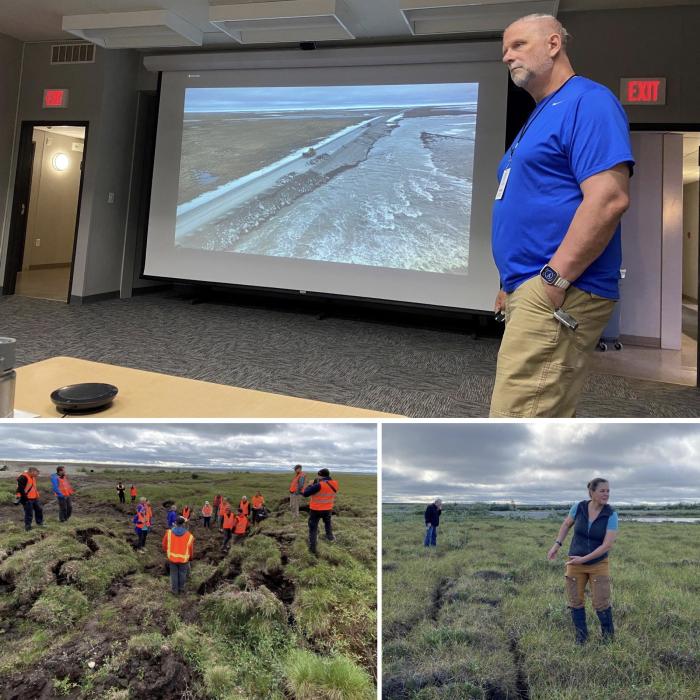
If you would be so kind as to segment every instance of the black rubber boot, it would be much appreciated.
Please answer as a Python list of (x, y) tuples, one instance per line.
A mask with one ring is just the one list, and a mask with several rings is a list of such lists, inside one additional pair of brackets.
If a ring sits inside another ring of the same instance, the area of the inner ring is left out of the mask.
[(586, 613), (585, 608), (571, 608), (571, 616), (575, 628), (576, 638), (576, 643), (582, 645), (588, 640), (588, 632), (586, 620)]
[(598, 617), (600, 621), (601, 625), (602, 638), (603, 642), (609, 642), (613, 640), (614, 636), (614, 629), (612, 613), (612, 608), (610, 607), (602, 611), (596, 611)]

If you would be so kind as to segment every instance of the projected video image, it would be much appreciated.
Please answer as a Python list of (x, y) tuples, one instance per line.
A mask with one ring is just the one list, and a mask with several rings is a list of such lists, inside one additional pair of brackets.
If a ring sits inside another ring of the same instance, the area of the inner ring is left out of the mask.
[(467, 274), (478, 83), (445, 84), (255, 88), (188, 88), (186, 92), (175, 239), (178, 247), (445, 273)]

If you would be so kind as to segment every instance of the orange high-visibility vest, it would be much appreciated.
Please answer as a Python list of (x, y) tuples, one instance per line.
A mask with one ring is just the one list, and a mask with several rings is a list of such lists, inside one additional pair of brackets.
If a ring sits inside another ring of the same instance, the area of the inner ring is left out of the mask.
[(191, 512), (191, 510), (188, 506), (184, 508), (182, 512), (182, 517), (186, 518), (184, 519), (189, 519)]
[(297, 493), (298, 489), (298, 483), (301, 478), (305, 478), (305, 474), (303, 472), (299, 472), (299, 473), (295, 475), (291, 483), (289, 490), (291, 494)]
[(137, 490), (136, 488), (132, 486), (130, 489), (130, 494), (132, 497), (136, 497), (137, 495)]
[(248, 518), (244, 515), (240, 515), (236, 517), (235, 527), (234, 530), (234, 534), (245, 534), (247, 530), (248, 524)]
[(310, 509), (317, 511), (329, 510), (333, 509), (335, 497), (338, 489), (338, 482), (331, 479), (320, 481), (320, 491), (312, 495), (310, 499)]
[(63, 478), (59, 478), (58, 482), (60, 491), (64, 497), (68, 497), (75, 493), (74, 489), (71, 486), (69, 482), (67, 477), (64, 476)]
[(146, 527), (150, 528), (151, 524), (151, 518), (149, 513), (147, 509), (137, 510), (136, 516), (137, 518), (136, 527), (140, 529)]
[(228, 502), (224, 500), (222, 500), (220, 506), (219, 505), (218, 516), (220, 517), (225, 516), (227, 506), (229, 506)]
[(193, 546), (194, 538), (191, 533), (186, 532), (182, 535), (175, 535), (169, 528), (164, 535), (163, 543), (163, 547), (166, 552), (169, 561), (176, 563), (186, 563), (193, 557)]
[(253, 509), (260, 509), (263, 507), (264, 503), (264, 498), (261, 496), (254, 496), (252, 500), (252, 505)]
[(229, 530), (233, 529), (236, 517), (232, 511), (223, 515), (223, 529)]
[(212, 506), (210, 505), (204, 505), (202, 508), (202, 515), (205, 517), (210, 517), (212, 514)]
[[(28, 500), (35, 500), (39, 498), (39, 493), (36, 484), (36, 479), (26, 471), (21, 474), (26, 477), (27, 481), (25, 488), (25, 495)], [(18, 490), (17, 495), (19, 498), (21, 495)]]
[(243, 511), (243, 515), (247, 516), (249, 513), (249, 501), (245, 501), (241, 500), (239, 504), (239, 508)]
[(150, 525), (152, 520), (153, 514), (152, 508), (150, 504), (146, 504), (146, 511), (149, 527)]

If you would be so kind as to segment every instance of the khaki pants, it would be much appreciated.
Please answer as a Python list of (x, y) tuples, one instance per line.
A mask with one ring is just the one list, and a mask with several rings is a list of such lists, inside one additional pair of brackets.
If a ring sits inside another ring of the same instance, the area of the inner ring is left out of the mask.
[(292, 515), (295, 517), (299, 517), (299, 507), (302, 496), (298, 494), (291, 494), (290, 497), (290, 504)]
[(598, 611), (606, 610), (611, 604), (611, 580), (609, 574), (609, 563), (608, 558), (594, 564), (581, 564), (575, 565), (567, 564), (565, 574), (566, 588), (569, 607), (574, 608), (583, 608), (585, 603), (585, 588), (589, 583), (594, 609)]
[(585, 379), (588, 361), (613, 311), (615, 301), (570, 287), (562, 307), (580, 323), (575, 331), (566, 328), (553, 317), (554, 308), (546, 294), (542, 280), (537, 276), (527, 281), (507, 296), (505, 309), (506, 326), (498, 357), (495, 385), (491, 401), (490, 417), (575, 417), (576, 404)]

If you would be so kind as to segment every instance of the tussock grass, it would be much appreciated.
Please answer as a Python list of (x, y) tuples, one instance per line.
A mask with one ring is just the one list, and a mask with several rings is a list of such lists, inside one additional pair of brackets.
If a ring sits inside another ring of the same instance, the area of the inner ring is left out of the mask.
[(268, 574), (280, 569), (282, 565), (280, 548), (273, 539), (264, 535), (260, 535), (246, 540), (241, 551), (241, 560), (242, 570), (244, 573), (261, 572)]
[(166, 642), (165, 638), (160, 632), (146, 632), (130, 638), (127, 645), (128, 651), (133, 654), (147, 654), (153, 656), (160, 655)]
[(286, 614), (283, 605), (270, 591), (263, 587), (250, 591), (239, 591), (231, 586), (221, 588), (215, 592), (204, 597), (202, 601), (202, 614), (205, 621), (218, 627), (225, 634), (235, 635), (240, 633), (245, 626), (252, 626), (273, 624), (286, 625)]
[(36, 626), (32, 624), (31, 628), (27, 626), (27, 634), (8, 642), (3, 642), (0, 658), (0, 676), (17, 670), (21, 670), (31, 667), (39, 661), (49, 646), (52, 635), (49, 629), (31, 630)]
[[(6, 559), (15, 550), (24, 547), (29, 543), (37, 541), (41, 537), (41, 533), (36, 530), (26, 532), (22, 524), (12, 522), (3, 524), (4, 529), (0, 534), (0, 562)], [(18, 511), (18, 516), (21, 512), (22, 511)]]
[(233, 669), (225, 665), (216, 665), (204, 669), (204, 676), (205, 686), (210, 696), (218, 700), (246, 700), (246, 692), (236, 684), (236, 674)]
[(90, 560), (82, 561), (72, 561), (63, 565), (62, 572), (69, 582), (73, 583), (89, 597), (94, 598), (105, 593), (113, 581), (137, 570), (140, 564), (131, 547), (125, 542), (115, 538), (102, 535), (95, 535), (92, 540), (99, 547)]
[(700, 526), (622, 522), (619, 539), (610, 555), (616, 637), (611, 645), (601, 644), (599, 623), (589, 600), (587, 606), (590, 641), (583, 651), (573, 643), (573, 631), (564, 593), (564, 555), (555, 562), (546, 561), (546, 554), (558, 530), (560, 518), (539, 521), (499, 520), (452, 505), (445, 510), (436, 552), (422, 547), (422, 508), (389, 506), (384, 514), (384, 632), (383, 697), (408, 699), (505, 697), (544, 700), (649, 700), (653, 698), (700, 699), (700, 597), (698, 593), (698, 568), (688, 561), (697, 549)]
[(297, 700), (373, 700), (375, 692), (372, 680), (369, 675), (352, 662), (341, 656), (322, 658), (306, 650), (297, 649), (291, 652), (285, 663), (285, 672), (287, 679), (287, 687)]
[(71, 587), (57, 586), (52, 584), (45, 589), (29, 611), (29, 615), (32, 619), (53, 629), (62, 630), (70, 627), (86, 616), (90, 608), (89, 601), (82, 592)]
[(55, 581), (54, 568), (58, 567), (61, 563), (85, 557), (91, 553), (88, 547), (66, 534), (61, 534), (54, 537), (49, 537), (28, 546), (16, 552), (0, 565), (0, 579), (7, 580), (14, 584), (14, 591), (15, 599), (20, 603), (28, 603), (35, 599), (48, 586)]

